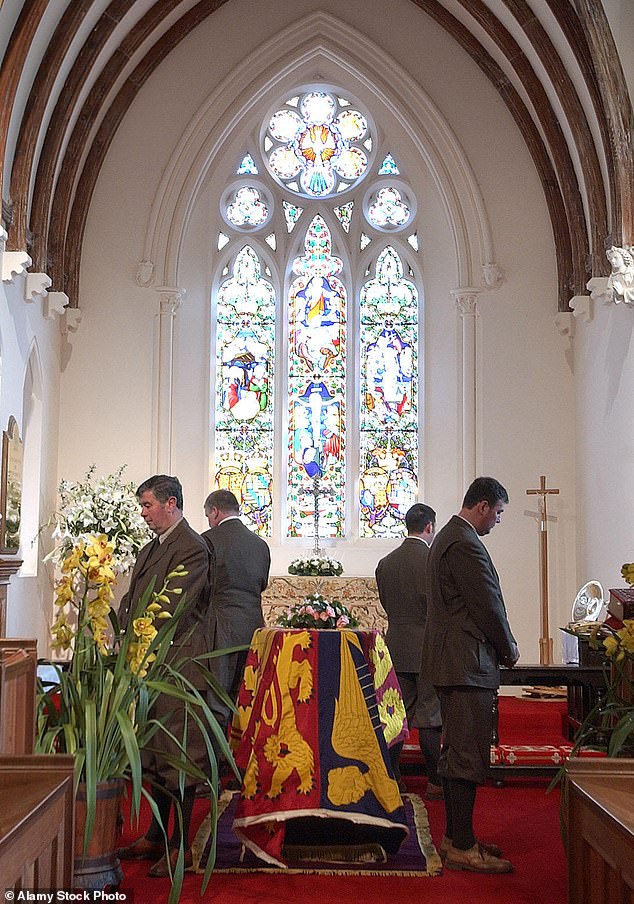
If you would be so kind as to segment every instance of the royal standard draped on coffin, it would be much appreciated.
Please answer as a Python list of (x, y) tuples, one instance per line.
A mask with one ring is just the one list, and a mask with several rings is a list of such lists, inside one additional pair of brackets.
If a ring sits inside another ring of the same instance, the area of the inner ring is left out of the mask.
[(320, 827), (339, 839), (343, 829), (346, 843), (377, 841), (388, 853), (396, 850), (408, 833), (402, 801), (389, 764), (388, 747), (408, 736), (404, 708), (397, 680), (384, 639), (378, 631), (277, 629), (265, 628), (254, 633), (240, 693), (234, 735), (237, 744), (236, 761), (245, 774), (233, 828), (245, 845), (266, 861), (285, 866), (283, 849), (288, 830), (297, 844), (297, 827), (301, 826), (302, 844), (318, 838)]

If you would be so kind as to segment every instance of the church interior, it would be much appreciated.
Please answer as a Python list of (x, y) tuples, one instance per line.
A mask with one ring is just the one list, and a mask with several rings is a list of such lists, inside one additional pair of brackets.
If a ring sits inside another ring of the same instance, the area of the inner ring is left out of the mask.
[[(206, 529), (203, 501), (215, 487), (239, 487), (246, 520), (270, 545), (272, 582), (286, 578), (291, 561), (316, 553), (336, 559), (367, 596), (377, 562), (403, 538), (403, 511), (416, 500), (433, 506), (440, 527), (459, 509), (465, 489), (477, 475), (493, 475), (511, 497), (500, 526), (487, 538), (523, 663), (540, 663), (550, 640), (552, 663), (565, 659), (563, 633), (579, 588), (596, 581), (607, 604), (610, 589), (624, 586), (620, 567), (634, 558), (634, 143), (634, 10), (631, 0), (278, 0), (0, 0), (0, 266), (0, 423), (3, 433), (0, 637), (36, 639), (38, 657), (50, 656), (55, 574), (50, 519), (57, 509), (59, 481), (124, 471), (136, 486), (152, 474), (179, 475), (187, 520), (198, 532)], [(14, 446), (21, 456), (18, 529), (11, 531), (10, 461)]]

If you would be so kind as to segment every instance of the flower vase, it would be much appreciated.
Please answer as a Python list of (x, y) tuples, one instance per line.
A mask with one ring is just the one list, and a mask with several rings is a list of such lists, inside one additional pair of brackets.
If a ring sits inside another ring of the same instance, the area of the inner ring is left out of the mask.
[(92, 835), (85, 854), (83, 853), (87, 805), (85, 784), (80, 784), (77, 791), (75, 803), (75, 838), (74, 885), (75, 889), (100, 890), (119, 887), (123, 874), (117, 852), (120, 829), (120, 810), (124, 784), (121, 779), (97, 783), (95, 817)]

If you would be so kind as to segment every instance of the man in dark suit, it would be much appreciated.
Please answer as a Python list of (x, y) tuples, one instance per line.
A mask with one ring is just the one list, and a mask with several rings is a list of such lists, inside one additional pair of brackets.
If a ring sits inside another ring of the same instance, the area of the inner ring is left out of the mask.
[[(136, 493), (144, 520), (157, 536), (139, 551), (132, 574), (129, 589), (122, 599), (119, 610), (119, 621), (124, 628), (134, 615), (137, 604), (153, 577), (154, 589), (159, 592), (166, 577), (180, 564), (184, 569), (183, 575), (170, 580), (169, 589), (181, 588), (182, 594), (161, 602), (164, 609), (173, 609), (186, 593), (186, 611), (174, 636), (172, 657), (193, 657), (211, 651), (210, 614), (210, 597), (213, 580), (213, 569), (208, 547), (197, 532), (192, 529), (183, 516), (183, 496), (180, 481), (175, 477), (157, 474), (140, 485)], [(177, 770), (166, 764), (159, 754), (144, 750), (142, 756), (144, 774), (153, 785), (152, 794), (160, 815), (163, 826), (167, 827), (172, 798), (169, 792), (180, 795)], [(168, 876), (168, 870), (161, 824), (154, 816), (146, 834), (129, 846), (119, 850), (119, 857), (124, 860), (153, 858), (157, 861), (148, 874), (154, 877)], [(177, 739), (183, 728), (183, 708), (172, 696), (160, 695), (154, 707), (153, 717), (164, 720)], [(184, 793), (181, 799), (185, 845), (185, 867), (191, 866), (192, 856), (189, 847), (189, 829), (196, 788), (187, 778)], [(202, 738), (189, 728), (187, 752), (203, 769), (208, 768), (207, 752)], [(158, 732), (153, 742), (162, 751), (178, 759), (181, 755), (178, 747), (163, 732)], [(181, 836), (176, 818), (169, 844), (171, 863), (175, 866)], [(201, 691), (208, 687), (193, 664), (190, 670), (182, 669), (183, 673)]]
[(498, 576), (488, 552), (480, 539), (498, 523), (508, 501), (508, 493), (494, 477), (476, 478), (467, 491), (461, 511), (452, 517), (435, 538), (428, 560), (427, 581), (428, 618), (424, 637), (421, 674), (435, 685), (440, 699), (443, 728), (443, 740), (439, 768), (445, 796), (446, 831), (439, 850), (447, 867), (487, 873), (511, 872), (511, 862), (501, 858), (499, 846), (478, 842), (473, 829), (473, 814), (477, 785), (485, 782), (489, 765), (494, 697), (499, 684), (499, 665), (513, 666), (520, 656), (509, 625)]
[[(206, 498), (204, 509), (210, 528), (201, 535), (215, 557), (215, 583), (212, 599), (212, 629), (213, 649), (217, 650), (250, 643), (254, 631), (264, 625), (261, 601), (261, 595), (267, 585), (270, 567), (270, 551), (266, 542), (242, 523), (240, 517), (238, 500), (229, 490), (216, 490)], [(247, 649), (210, 660), (210, 667), (232, 700), (237, 700), (247, 655)], [(228, 728), (229, 710), (217, 697), (213, 697), (209, 704), (223, 727)]]
[[(386, 641), (401, 688), (409, 725), (416, 728), (425, 762), (428, 780), (425, 799), (434, 800), (442, 799), (443, 793), (437, 771), (441, 742), (441, 718), (439, 701), (433, 685), (419, 674), (424, 632), (427, 615), (426, 582), (427, 560), (435, 529), (436, 516), (433, 508), (417, 502), (407, 512), (405, 518), (407, 536), (399, 547), (379, 561), (375, 573), (380, 601), (388, 617)], [(402, 789), (399, 765), (402, 743), (393, 746), (390, 752), (395, 775)]]

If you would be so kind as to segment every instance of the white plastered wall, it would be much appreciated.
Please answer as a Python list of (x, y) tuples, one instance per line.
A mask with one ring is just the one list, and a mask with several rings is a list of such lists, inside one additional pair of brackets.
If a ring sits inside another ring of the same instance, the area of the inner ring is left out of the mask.
[[(321, 2), (320, 8), (354, 26), (404, 68), (441, 112), (465, 153), (480, 188), (491, 229), (497, 262), (506, 274), (502, 287), (479, 294), (476, 419), (478, 472), (495, 474), (508, 488), (512, 500), (501, 524), (486, 541), (500, 572), (512, 622), (527, 662), (538, 659), (539, 616), (538, 537), (534, 502), (524, 494), (544, 474), (562, 493), (550, 501), (551, 625), (564, 623), (576, 588), (574, 379), (567, 342), (556, 330), (556, 278), (552, 234), (540, 185), (529, 155), (501, 99), (476, 66), (440, 28), (403, 0), (386, 30), (383, 4)], [(285, 27), (316, 11), (314, 3), (237, 2), (226, 4), (170, 55), (140, 92), (114, 140), (95, 190), (84, 243), (81, 276), (82, 321), (62, 376), (59, 476), (78, 478), (93, 461), (102, 473), (126, 462), (131, 480), (141, 480), (154, 470), (157, 292), (137, 285), (135, 276), (162, 177), (187, 127), (218, 84), (247, 56)], [(437, 511), (440, 525), (458, 508), (463, 493), (461, 415), (461, 323), (450, 291), (459, 288), (458, 263), (446, 208), (428, 172), (407, 173), (427, 195), (418, 199), (424, 213), (422, 265), (426, 306), (426, 416), (424, 497)], [(211, 196), (227, 176), (216, 167), (206, 177), (181, 238), (179, 284), (187, 293), (176, 315), (172, 469), (184, 481), (186, 514), (197, 529), (205, 528), (201, 504), (207, 492), (209, 299), (217, 211)], [(348, 574), (370, 574), (388, 546), (348, 548), (343, 544), (332, 551), (343, 560)], [(281, 574), (298, 550), (284, 545), (273, 549), (273, 570)], [(83, 408), (79, 400), (99, 399), (96, 407)]]
[[(32, 495), (24, 504), (37, 506), (43, 517), (54, 510), (56, 499), (60, 363), (65, 345), (59, 315), (50, 311), (45, 294), (33, 295), (27, 292), (27, 278), (22, 270), (0, 284), (0, 350), (2, 365), (0, 388), (0, 423), (5, 431), (10, 416), (14, 417), (18, 425), (20, 437), (28, 443), (31, 438), (26, 436), (24, 392), (29, 365), (40, 395), (34, 441), (40, 449), (39, 453), (27, 459), (24, 480)], [(25, 560), (24, 567), (11, 578), (8, 595), (6, 634), (12, 637), (36, 638), (40, 657), (48, 654), (53, 592), (53, 574), (50, 566), (41, 560), (48, 550), (46, 533), (37, 538), (37, 528), (27, 519), (21, 534), (21, 547), (16, 556)], [(29, 556), (31, 542), (38, 545), (38, 557)]]

